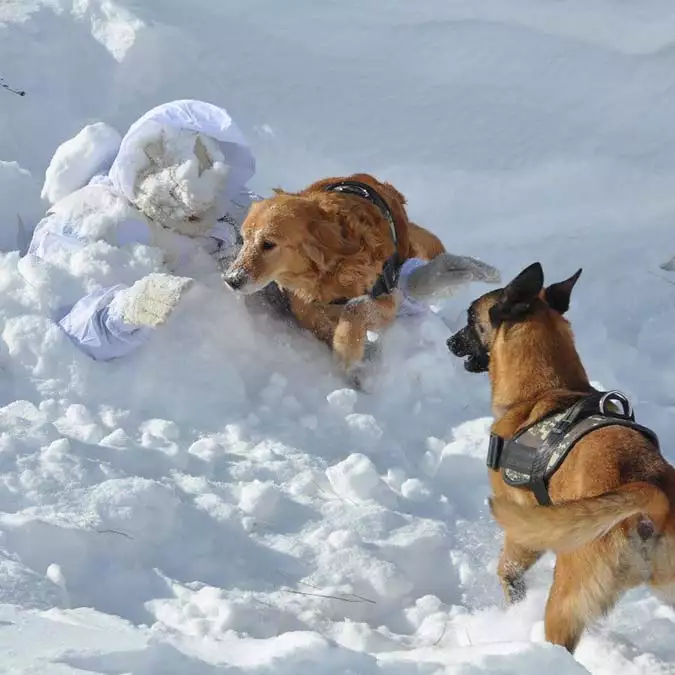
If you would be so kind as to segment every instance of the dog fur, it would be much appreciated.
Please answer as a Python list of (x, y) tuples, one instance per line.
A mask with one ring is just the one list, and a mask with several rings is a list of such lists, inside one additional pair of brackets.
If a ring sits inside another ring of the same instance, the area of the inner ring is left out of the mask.
[[(356, 180), (372, 186), (388, 204), (397, 226), (398, 250), (402, 258), (417, 257), (428, 260), (443, 252), (445, 248), (436, 236), (408, 220), (403, 195), (391, 185), (366, 174), (358, 174), (348, 177), (324, 179), (315, 183), (298, 193), (289, 193), (278, 189), (273, 197), (253, 204), (242, 226), (243, 246), (224, 279), (233, 287), (243, 293), (254, 293), (274, 281), (289, 295), (291, 311), (300, 324), (331, 347), (342, 367), (348, 372), (363, 361), (367, 330), (381, 330), (395, 319), (400, 302), (399, 292), (372, 299), (367, 294), (381, 272), (384, 262), (395, 250), (389, 224), (377, 206), (360, 196), (326, 191), (326, 185), (342, 180)], [(345, 305), (329, 304), (343, 298), (353, 299)]]
[[(616, 425), (595, 430), (581, 439), (548, 483), (553, 506), (539, 506), (532, 492), (506, 485), (499, 471), (489, 471), (492, 490), (491, 512), (506, 534), (498, 570), (508, 603), (521, 599), (525, 594), (524, 573), (549, 549), (557, 554), (554, 578), (546, 609), (545, 623), (546, 639), (574, 651), (587, 624), (610, 610), (625, 591), (646, 582), (662, 600), (675, 604), (675, 469), (665, 460), (656, 447), (637, 431)], [(593, 390), (577, 352), (570, 325), (564, 317), (572, 290), (582, 270), (566, 281), (544, 288), (542, 267), (535, 262), (503, 289), (484, 294), (470, 305), (467, 326), (448, 340), (448, 347), (458, 357), (469, 357), (464, 366), (473, 373), (488, 370), (492, 389), (493, 433), (507, 439), (552, 411), (562, 411)]]

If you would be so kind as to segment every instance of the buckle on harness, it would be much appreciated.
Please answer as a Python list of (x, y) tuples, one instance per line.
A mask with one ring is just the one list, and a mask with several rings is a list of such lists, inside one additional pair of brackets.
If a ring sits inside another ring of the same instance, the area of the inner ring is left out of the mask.
[(489, 468), (495, 470), (499, 469), (501, 456), (504, 446), (504, 439), (494, 434), (490, 434), (486, 463)]

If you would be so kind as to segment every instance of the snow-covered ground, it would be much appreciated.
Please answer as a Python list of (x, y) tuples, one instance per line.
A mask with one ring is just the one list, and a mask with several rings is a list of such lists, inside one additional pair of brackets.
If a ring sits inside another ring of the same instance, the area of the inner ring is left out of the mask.
[[(401, 321), (386, 338), (383, 366), (372, 394), (355, 394), (334, 375), (323, 347), (264, 316), (252, 316), (223, 288), (215, 269), (207, 269), (151, 345), (124, 361), (95, 364), (75, 349), (50, 319), (58, 301), (72, 291), (54, 271), (22, 264), (16, 252), (0, 255), (0, 667), (1, 673), (169, 675), (343, 673), (387, 675), (577, 673), (637, 675), (675, 673), (675, 610), (636, 590), (584, 638), (575, 657), (543, 643), (542, 618), (553, 561), (548, 557), (533, 571), (527, 601), (505, 611), (494, 571), (500, 538), (486, 511), (485, 440), (490, 421), (487, 378), (467, 374), (445, 349), (445, 339), (463, 320), (467, 300), (485, 289), (476, 285), (444, 305), (441, 318)], [(658, 266), (675, 254), (675, 13), (671, 1), (557, 0), (278, 1), (156, 0), (16, 0), (0, 4), (0, 77), (28, 93), (22, 98), (0, 88), (0, 247), (10, 251), (21, 241), (17, 213), (30, 229), (45, 208), (40, 198), (45, 169), (57, 145), (91, 122), (104, 121), (122, 131), (147, 108), (173, 98), (202, 98), (227, 107), (246, 133), (260, 162), (254, 189), (295, 188), (325, 175), (365, 170), (392, 181), (408, 196), (412, 217), (441, 235), (451, 252), (480, 256), (509, 276), (536, 259), (552, 281), (585, 267), (569, 313), (591, 378), (632, 396), (640, 421), (659, 432), (666, 454), (674, 461), (675, 407), (675, 277)], [(106, 265), (88, 270), (86, 258), (80, 268), (105, 281)]]

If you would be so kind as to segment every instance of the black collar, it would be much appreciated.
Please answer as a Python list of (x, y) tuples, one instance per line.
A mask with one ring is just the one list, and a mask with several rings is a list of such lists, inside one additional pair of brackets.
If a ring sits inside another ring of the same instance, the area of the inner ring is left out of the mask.
[[(399, 279), (401, 267), (404, 261), (398, 251), (398, 239), (394, 217), (387, 203), (373, 187), (359, 181), (345, 180), (328, 185), (323, 189), (326, 191), (353, 194), (369, 201), (378, 207), (388, 222), (392, 239), (396, 249), (393, 255), (386, 260), (381, 273), (369, 293), (372, 298), (376, 298), (384, 294), (390, 294), (397, 286)], [(341, 298), (330, 303), (338, 305), (345, 304), (349, 299)]]

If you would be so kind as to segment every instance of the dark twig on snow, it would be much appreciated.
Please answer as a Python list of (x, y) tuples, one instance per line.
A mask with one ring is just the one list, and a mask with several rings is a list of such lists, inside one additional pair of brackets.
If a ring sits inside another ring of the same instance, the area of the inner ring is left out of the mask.
[(673, 281), (664, 277), (659, 274), (649, 271), (650, 274), (656, 277), (669, 284), (674, 285), (675, 285), (675, 281)]
[(469, 633), (468, 628), (465, 627), (465, 632), (470, 646), (473, 646), (473, 642), (472, 641)]
[(282, 589), (282, 591), (294, 594), (305, 596), (314, 597), (318, 597), (328, 599), (336, 600), (348, 603), (359, 603), (363, 601), (356, 598), (352, 598), (319, 593), (306, 592), (290, 589)]
[[(352, 593), (348, 593), (341, 596), (343, 598), (351, 598), (358, 600), (372, 604), (376, 604), (377, 603), (373, 600), (365, 597), (358, 594)], [(298, 581), (297, 583), (306, 587), (311, 588), (317, 591), (322, 591), (319, 587), (302, 581)]]
[[(337, 600), (349, 603), (361, 603), (378, 604), (373, 600), (354, 593), (349, 593), (338, 596), (327, 594), (320, 592), (305, 592), (287, 588), (282, 590), (290, 593), (313, 597), (318, 597)], [(298, 584), (317, 591), (321, 591), (320, 587), (301, 581), (297, 581)], [(289, 575), (277, 570), (277, 573), (285, 578), (290, 579)]]
[(441, 633), (437, 640), (433, 643), (433, 646), (438, 646), (441, 642), (445, 635), (447, 630), (448, 622), (446, 621), (444, 625)]
[(132, 536), (124, 532), (112, 529), (97, 529), (96, 532), (100, 534), (114, 534), (125, 537), (130, 540), (134, 540)]
[(10, 92), (22, 97), (25, 96), (26, 92), (22, 90), (18, 90), (14, 88), (7, 84), (5, 80), (1, 77), (0, 78), (0, 87), (5, 89), (9, 91)]

